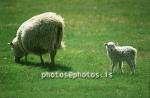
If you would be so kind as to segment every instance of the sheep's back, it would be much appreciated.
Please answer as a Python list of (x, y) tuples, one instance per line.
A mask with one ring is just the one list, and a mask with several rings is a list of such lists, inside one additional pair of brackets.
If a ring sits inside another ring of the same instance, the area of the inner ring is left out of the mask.
[(53, 45), (56, 44), (56, 40), (58, 27), (63, 27), (63, 23), (61, 17), (56, 15), (55, 13), (47, 13), (45, 14), (40, 14), (42, 15), (35, 16), (23, 23), (20, 27), (17, 33), (18, 33), (17, 36), (18, 34), (18, 39), (20, 39), (20, 44), (22, 44), (22, 47), (27, 51), (32, 52), (38, 54), (42, 54), (47, 52), (49, 48), (50, 49), (51, 49), (55, 46)]

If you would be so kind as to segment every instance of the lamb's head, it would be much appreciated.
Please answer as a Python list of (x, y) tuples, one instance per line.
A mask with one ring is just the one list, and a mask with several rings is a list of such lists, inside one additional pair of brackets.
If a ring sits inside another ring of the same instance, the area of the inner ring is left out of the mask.
[(14, 38), (12, 42), (8, 43), (10, 45), (14, 55), (15, 62), (20, 62), (20, 58), (24, 56), (24, 55), (23, 51), (19, 48), (17, 38)]
[(113, 42), (107, 42), (109, 43), (104, 43), (104, 45), (105, 45), (107, 50), (109, 51), (107, 52), (113, 52), (116, 48), (116, 46), (117, 44)]

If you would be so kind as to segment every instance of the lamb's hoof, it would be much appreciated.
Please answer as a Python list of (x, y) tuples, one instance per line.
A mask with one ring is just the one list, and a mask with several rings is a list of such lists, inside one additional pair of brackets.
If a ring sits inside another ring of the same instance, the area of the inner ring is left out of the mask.
[(15, 59), (15, 63), (20, 63), (20, 59)]
[(121, 74), (124, 74), (124, 72), (121, 72)]
[(112, 74), (114, 74), (114, 71), (111, 71)]
[(41, 61), (41, 65), (44, 65), (46, 63), (42, 62)]
[(130, 74), (134, 76), (135, 74), (136, 73), (132, 73)]
[(20, 63), (20, 61), (15, 61), (15, 63)]

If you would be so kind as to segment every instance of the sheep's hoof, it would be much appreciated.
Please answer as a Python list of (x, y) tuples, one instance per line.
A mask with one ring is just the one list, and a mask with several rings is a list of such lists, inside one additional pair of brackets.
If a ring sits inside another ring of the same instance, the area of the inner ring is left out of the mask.
[(51, 62), (50, 65), (55, 65), (55, 63), (53, 62)]

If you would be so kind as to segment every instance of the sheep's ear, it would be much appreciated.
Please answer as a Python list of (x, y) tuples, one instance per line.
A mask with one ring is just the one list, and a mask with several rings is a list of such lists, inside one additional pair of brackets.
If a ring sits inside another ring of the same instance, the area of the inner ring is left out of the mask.
[(106, 46), (109, 44), (105, 43), (103, 44)]

